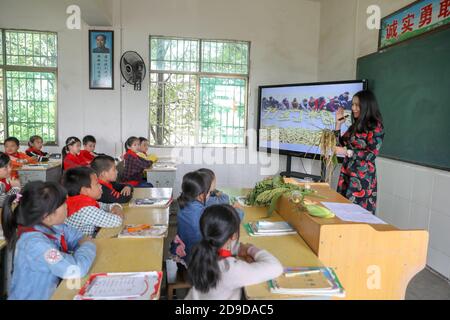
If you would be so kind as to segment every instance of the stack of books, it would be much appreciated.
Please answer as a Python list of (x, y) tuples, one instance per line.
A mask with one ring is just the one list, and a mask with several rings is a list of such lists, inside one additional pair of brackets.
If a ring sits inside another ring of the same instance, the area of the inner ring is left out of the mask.
[(74, 300), (154, 300), (158, 299), (160, 290), (162, 276), (162, 272), (136, 272), (132, 273), (101, 273), (93, 274), (75, 297)]
[(283, 221), (278, 222), (262, 221), (255, 222), (250, 222), (244, 225), (245, 228), (249, 235), (254, 237), (261, 236), (279, 236), (297, 234), (296, 230), (288, 223)]
[(284, 273), (276, 279), (269, 281), (269, 287), (271, 292), (276, 294), (310, 296), (333, 297), (345, 297), (345, 291), (333, 269), (325, 267), (298, 267), (294, 268), (286, 268)]
[(129, 224), (125, 225), (121, 232), (118, 236), (118, 238), (162, 238), (166, 236), (168, 229), (167, 225), (160, 225), (138, 224), (133, 225)]

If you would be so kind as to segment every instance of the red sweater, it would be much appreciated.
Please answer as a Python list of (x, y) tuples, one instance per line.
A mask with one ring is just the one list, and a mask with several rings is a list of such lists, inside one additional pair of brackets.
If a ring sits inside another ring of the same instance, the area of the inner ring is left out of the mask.
[(84, 166), (89, 166), (89, 162), (83, 157), (82, 158), (81, 154), (75, 155), (71, 153), (69, 153), (65, 156), (64, 161), (64, 170), (67, 170), (75, 167)]
[(83, 157), (86, 161), (86, 162), (90, 163), (94, 160), (95, 156), (90, 152), (86, 150), (81, 150), (79, 156)]

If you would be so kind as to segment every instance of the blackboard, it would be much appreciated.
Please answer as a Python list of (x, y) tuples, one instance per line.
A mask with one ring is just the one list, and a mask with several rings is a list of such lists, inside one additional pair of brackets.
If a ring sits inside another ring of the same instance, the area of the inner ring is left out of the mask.
[(380, 154), (384, 157), (450, 171), (450, 27), (442, 30), (422, 36), (373, 54), (358, 59), (357, 66), (357, 78), (362, 79), (368, 79), (369, 87), (376, 95), (384, 119), (385, 137)]

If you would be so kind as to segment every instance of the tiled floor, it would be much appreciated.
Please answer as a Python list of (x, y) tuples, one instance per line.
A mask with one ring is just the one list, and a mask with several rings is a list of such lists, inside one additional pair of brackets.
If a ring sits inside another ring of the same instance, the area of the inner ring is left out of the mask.
[(450, 300), (450, 283), (444, 278), (433, 271), (427, 268), (421, 272), (416, 275), (411, 281), (407, 289), (406, 296), (406, 300)]

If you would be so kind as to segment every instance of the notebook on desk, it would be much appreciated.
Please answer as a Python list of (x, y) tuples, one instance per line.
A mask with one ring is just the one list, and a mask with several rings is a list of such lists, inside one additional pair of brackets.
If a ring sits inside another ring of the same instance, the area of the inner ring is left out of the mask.
[(92, 274), (89, 279), (74, 298), (74, 300), (154, 300), (158, 299), (162, 276), (162, 272), (136, 272), (132, 273), (102, 273)]

